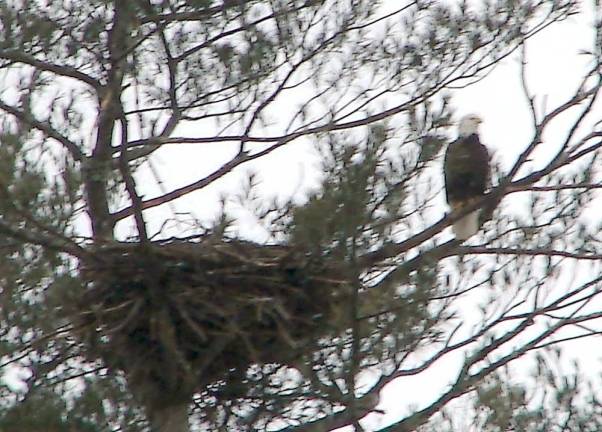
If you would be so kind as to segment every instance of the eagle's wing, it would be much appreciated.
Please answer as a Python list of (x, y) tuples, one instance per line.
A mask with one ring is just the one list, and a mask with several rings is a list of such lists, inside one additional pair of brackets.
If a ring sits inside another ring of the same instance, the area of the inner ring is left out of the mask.
[(487, 187), (489, 180), (489, 157), (488, 152), (485, 146), (481, 144), (477, 135), (474, 134), (467, 137), (462, 137), (451, 143), (446, 151), (444, 162), (444, 173), (446, 194), (447, 202), (451, 205), (468, 201), (475, 198), (483, 195)]

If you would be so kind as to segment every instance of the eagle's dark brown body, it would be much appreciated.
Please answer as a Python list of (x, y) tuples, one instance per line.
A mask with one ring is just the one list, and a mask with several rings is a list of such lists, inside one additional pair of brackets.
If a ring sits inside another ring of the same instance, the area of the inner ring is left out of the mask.
[[(486, 147), (480, 143), (478, 134), (474, 133), (469, 135), (460, 137), (448, 146), (444, 161), (444, 172), (446, 196), (448, 203), (453, 211), (459, 210), (463, 207), (469, 205), (484, 195), (489, 181), (489, 156)], [(454, 223), (453, 229), (457, 239), (464, 240), (475, 234), (479, 228), (479, 211), (477, 210)]]
[(461, 137), (449, 145), (445, 155), (444, 168), (446, 195), (447, 201), (453, 209), (470, 201), (483, 195), (487, 187), (489, 175), (489, 159), (488, 152), (485, 146), (481, 144), (477, 133), (466, 137)]

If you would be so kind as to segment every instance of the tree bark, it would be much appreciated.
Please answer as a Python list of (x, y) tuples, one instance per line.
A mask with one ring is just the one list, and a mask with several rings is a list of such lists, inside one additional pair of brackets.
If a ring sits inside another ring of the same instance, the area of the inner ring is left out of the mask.
[(151, 423), (151, 432), (189, 432), (188, 415), (188, 403), (178, 403), (180, 404), (161, 407), (148, 408), (148, 416)]
[(107, 191), (109, 178), (112, 173), (112, 143), (116, 122), (123, 111), (121, 96), (122, 87), (127, 65), (126, 56), (128, 48), (127, 44), (130, 38), (133, 7), (125, 0), (114, 0), (114, 14), (111, 27), (108, 31), (108, 61), (106, 77), (106, 83), (97, 90), (99, 110), (97, 121), (97, 135), (93, 151), (86, 164), (85, 181), (87, 200), (94, 238), (98, 240), (108, 240), (112, 239), (115, 222), (111, 216), (109, 208), (110, 197)]

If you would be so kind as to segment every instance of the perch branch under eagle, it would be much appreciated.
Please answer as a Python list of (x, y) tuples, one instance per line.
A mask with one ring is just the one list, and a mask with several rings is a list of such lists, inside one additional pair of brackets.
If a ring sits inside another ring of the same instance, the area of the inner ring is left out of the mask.
[[(458, 126), (458, 138), (448, 146), (445, 154), (444, 167), (445, 188), (447, 201), (452, 211), (456, 212), (472, 204), (483, 196), (488, 185), (490, 172), (489, 161), (489, 155), (486, 147), (479, 140), (479, 126), (483, 121), (478, 115), (470, 114), (461, 119)], [(477, 209), (455, 222), (452, 227), (455, 237), (459, 240), (465, 240), (477, 233), (479, 229), (479, 217), (481, 210)]]

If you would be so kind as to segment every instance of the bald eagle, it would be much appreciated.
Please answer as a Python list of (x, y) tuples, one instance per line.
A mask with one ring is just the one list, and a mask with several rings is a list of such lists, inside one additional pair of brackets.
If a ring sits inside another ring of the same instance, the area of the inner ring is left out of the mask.
[[(447, 147), (444, 162), (444, 173), (446, 197), (452, 211), (458, 211), (467, 206), (472, 204), (484, 195), (489, 179), (489, 156), (486, 148), (479, 140), (479, 125), (483, 122), (479, 116), (471, 114), (461, 118), (458, 127), (458, 138)], [(480, 208), (453, 223), (452, 229), (457, 240), (465, 240), (478, 232), (479, 228), (479, 220)]]

